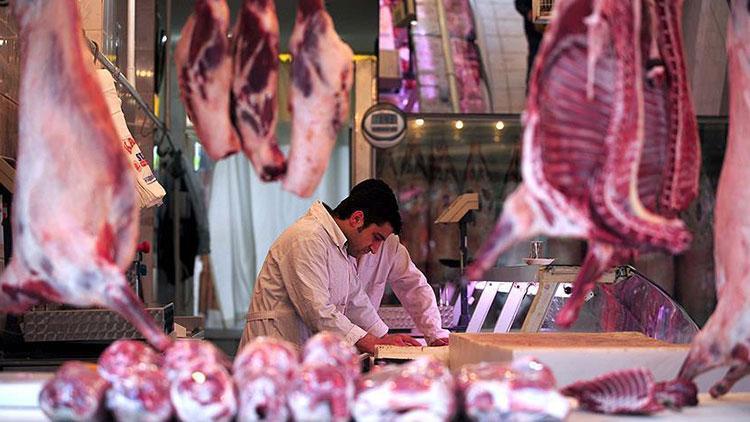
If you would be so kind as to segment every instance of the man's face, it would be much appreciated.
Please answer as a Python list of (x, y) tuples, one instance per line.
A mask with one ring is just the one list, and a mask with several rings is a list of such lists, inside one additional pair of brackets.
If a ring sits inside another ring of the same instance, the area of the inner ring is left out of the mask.
[(365, 227), (364, 224), (364, 218), (361, 211), (356, 211), (350, 218), (350, 222), (352, 229), (347, 237), (347, 252), (353, 257), (358, 258), (368, 253), (376, 253), (387, 237), (393, 233), (393, 229), (389, 222), (379, 225), (372, 223)]

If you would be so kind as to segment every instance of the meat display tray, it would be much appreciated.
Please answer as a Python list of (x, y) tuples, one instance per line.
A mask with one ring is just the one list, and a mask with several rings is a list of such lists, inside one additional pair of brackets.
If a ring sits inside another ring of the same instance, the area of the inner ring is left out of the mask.
[[(416, 326), (408, 312), (401, 306), (381, 306), (378, 311), (380, 317), (390, 329), (414, 329)], [(449, 328), (454, 326), (453, 322), (454, 314), (454, 307), (450, 305), (440, 305), (438, 307), (441, 315), (442, 325), (445, 328)]]
[[(125, 338), (144, 338), (141, 334), (128, 322), (118, 314), (106, 309), (70, 309), (66, 310), (51, 310), (31, 311), (22, 315), (20, 325), (24, 341), (31, 342), (86, 341), (99, 340), (113, 340)], [(146, 308), (149, 313), (163, 329), (165, 333), (171, 333), (173, 329), (174, 311), (174, 305), (170, 304), (160, 307)]]

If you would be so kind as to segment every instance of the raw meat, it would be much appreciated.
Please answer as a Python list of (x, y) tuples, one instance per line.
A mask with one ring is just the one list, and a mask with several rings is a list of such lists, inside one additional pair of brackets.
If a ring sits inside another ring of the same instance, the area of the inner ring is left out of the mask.
[(170, 400), (169, 383), (163, 371), (157, 368), (139, 368), (127, 372), (125, 376), (114, 381), (111, 388), (107, 391), (106, 398), (107, 408), (111, 410), (117, 421), (129, 421), (159, 422), (172, 420), (173, 408)]
[(154, 370), (158, 369), (161, 363), (161, 356), (143, 342), (130, 340), (118, 340), (108, 347), (101, 355), (98, 360), (97, 370), (102, 377), (111, 383), (116, 383), (117, 381), (126, 377), (132, 372), (136, 370)]
[(745, 207), (750, 203), (750, 185), (746, 182), (750, 176), (750, 120), (750, 22), (750, 4), (745, 0), (731, 1), (731, 13), (727, 41), (727, 48), (729, 75), (729, 131), (726, 151), (717, 193), (714, 232), (716, 275), (717, 307), (704, 327), (692, 342), (691, 349), (680, 372), (680, 377), (691, 379), (717, 366), (730, 365), (729, 371), (709, 392), (715, 397), (725, 394), (740, 379), (750, 373), (750, 272), (747, 267), (750, 254), (750, 234), (747, 229), (750, 224), (750, 215)]
[(229, 9), (225, 0), (197, 0), (192, 14), (181, 31), (181, 35), (174, 52), (174, 59), (177, 70), (181, 97), (187, 115), (193, 124), (197, 135), (208, 156), (215, 161), (240, 151), (239, 140), (231, 121), (230, 108), (230, 96), (232, 89), (233, 75), (231, 49), (227, 34), (229, 26)]
[(349, 110), (349, 91), (353, 82), (353, 54), (351, 48), (342, 41), (335, 31), (332, 19), (326, 11), (322, 0), (299, 0), (295, 25), (289, 43), (293, 57), (291, 77), (292, 81), (289, 94), (289, 107), (292, 117), (291, 149), (288, 168), (283, 184), (284, 189), (303, 197), (309, 197), (316, 189), (325, 171), (339, 131), (348, 120)]
[(287, 404), (288, 389), (293, 379), (287, 378), (274, 368), (263, 371), (251, 372), (239, 378), (235, 375), (235, 384), (238, 390), (239, 400), (239, 408), (237, 420), (241, 422), (258, 421), (275, 421), (284, 422), (289, 420), (290, 413)]
[(276, 180), (286, 172), (286, 160), (278, 146), (275, 132), (277, 120), (277, 101), (279, 34), (278, 22), (274, 2), (270, 0), (244, 0), (234, 30), (234, 77), (232, 85), (232, 117), (244, 152), (252, 163), (260, 179), (264, 181)]
[(293, 416), (293, 420), (300, 422), (318, 422), (322, 421), (341, 422), (349, 422), (355, 393), (354, 382), (341, 367), (325, 364), (305, 364), (302, 368), (288, 396), (288, 404)]
[(274, 369), (287, 378), (291, 378), (299, 364), (299, 357), (297, 351), (291, 343), (279, 339), (268, 337), (256, 337), (250, 343), (243, 347), (235, 359), (233, 365), (233, 372), (235, 379), (240, 378), (247, 374), (263, 372), (269, 369)]
[(636, 368), (609, 373), (588, 381), (577, 382), (568, 386), (561, 390), (562, 394), (576, 398), (581, 408), (595, 412), (613, 414), (650, 414), (664, 409), (668, 407), (678, 408), (687, 405), (697, 405), (697, 387), (690, 381), (659, 383), (654, 382), (652, 373), (646, 369)]
[(403, 365), (389, 367), (373, 373), (362, 379), (358, 387), (358, 395), (354, 408), (354, 417), (358, 422), (407, 420), (416, 421), (449, 421), (456, 409), (453, 378), (448, 369), (438, 361), (430, 357), (423, 357)]
[(589, 249), (575, 282), (574, 292), (557, 317), (557, 325), (568, 328), (575, 320), (585, 297), (601, 274), (612, 265), (622, 262), (638, 250), (664, 249), (677, 254), (689, 245), (691, 236), (676, 214), (687, 207), (697, 193), (700, 157), (696, 122), (687, 87), (680, 32), (682, 1), (652, 0), (647, 1), (563, 0), (555, 3), (555, 18), (546, 32), (531, 78), (525, 121), (522, 164), (523, 184), (506, 200), (501, 217), (466, 274), (473, 281), (494, 264), (497, 257), (514, 243), (540, 234), (588, 239)]
[(231, 366), (231, 362), (226, 355), (210, 342), (194, 340), (181, 340), (175, 342), (165, 353), (163, 359), (163, 368), (168, 379), (172, 381), (182, 373), (191, 373), (210, 365), (218, 365), (228, 370)]
[(40, 407), (46, 416), (55, 421), (90, 421), (103, 420), (105, 416), (104, 405), (104, 396), (109, 385), (105, 379), (101, 378), (93, 366), (82, 362), (72, 361), (62, 365), (53, 378), (44, 385), (39, 396)]
[(289, 386), (293, 385), (297, 371), (299, 359), (297, 351), (292, 344), (278, 339), (267, 337), (257, 337), (250, 343), (243, 347), (234, 362), (233, 368), (235, 384), (238, 388), (239, 402), (238, 421), (287, 421), (290, 414), (286, 403)]
[(237, 412), (237, 400), (233, 381), (225, 367), (215, 363), (207, 363), (191, 372), (179, 372), (172, 382), (170, 390), (170, 396), (177, 415), (182, 421), (214, 421), (219, 422), (232, 420)]
[(429, 169), (419, 144), (411, 143), (406, 146), (406, 150), (400, 163), (398, 199), (401, 209), (401, 215), (404, 223), (402, 232), (399, 236), (400, 240), (409, 252), (413, 262), (425, 275), (431, 275), (429, 259), (429, 251), (430, 229), (432, 222), (430, 215), (429, 190)]
[(551, 370), (533, 358), (523, 358), (510, 363), (482, 363), (462, 367), (457, 380), (464, 402), (465, 414), (473, 420), (482, 421), (505, 420), (564, 420), (569, 411), (569, 402), (556, 391), (556, 382)]
[(361, 369), (358, 355), (356, 349), (352, 346), (348, 344), (339, 336), (330, 332), (325, 331), (317, 334), (307, 340), (302, 354), (303, 358), (303, 364), (310, 365), (317, 365), (328, 364), (339, 367), (348, 378), (354, 381), (360, 376)]
[(124, 277), (124, 270), (133, 262), (138, 226), (135, 185), (93, 69), (90, 55), (85, 53), (77, 1), (71, 0), (46, 1), (20, 0), (12, 3), (20, 31), (22, 68), (19, 97), (19, 148), (12, 220), (14, 255), (0, 282), (0, 310), (20, 313), (41, 301), (60, 302), (75, 306), (105, 306), (119, 313), (135, 326), (153, 346), (161, 350), (171, 344), (169, 339), (145, 310)]

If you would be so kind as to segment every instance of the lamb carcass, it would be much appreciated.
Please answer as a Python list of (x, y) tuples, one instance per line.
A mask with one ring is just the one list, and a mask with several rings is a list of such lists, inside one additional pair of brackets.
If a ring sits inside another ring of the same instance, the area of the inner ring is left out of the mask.
[(546, 33), (531, 78), (523, 141), (522, 184), (505, 202), (503, 211), (491, 235), (477, 254), (477, 259), (467, 271), (467, 279), (477, 280), (513, 243), (541, 234), (555, 236), (585, 238), (589, 241), (589, 250), (576, 279), (574, 293), (556, 318), (559, 326), (568, 327), (575, 321), (585, 296), (603, 272), (638, 250), (663, 249), (675, 253), (683, 251), (691, 241), (690, 233), (676, 215), (687, 207), (697, 193), (700, 156), (696, 123), (687, 86), (680, 34), (682, 1), (656, 0), (615, 1), (611, 0), (562, 0), (555, 3), (555, 18)]
[(287, 172), (283, 184), (283, 189), (308, 198), (316, 189), (327, 167), (330, 156), (336, 142), (337, 133), (348, 119), (349, 105), (349, 91), (353, 82), (353, 53), (350, 47), (341, 40), (335, 31), (332, 19), (326, 11), (322, 0), (299, 0), (295, 25), (289, 43), (293, 58), (291, 76), (292, 82), (289, 94), (289, 106), (292, 116), (291, 149)]
[(750, 201), (750, 186), (747, 181), (750, 176), (750, 75), (750, 3), (746, 0), (733, 0), (731, 4), (731, 15), (728, 27), (727, 47), (729, 78), (729, 130), (726, 152), (718, 186), (714, 228), (717, 304), (716, 309), (704, 327), (693, 340), (689, 354), (680, 371), (679, 377), (691, 379), (717, 366), (731, 365), (725, 377), (711, 388), (710, 393), (715, 397), (725, 394), (739, 380), (750, 373), (750, 272), (747, 267), (750, 257), (750, 215), (746, 208)]
[(135, 249), (138, 224), (138, 211), (134, 181), (92, 67), (90, 55), (85, 53), (77, 1), (71, 0), (48, 1), (20, 0), (12, 3), (20, 31), (22, 68), (19, 98), (19, 148), (12, 223), (15, 254), (0, 281), (0, 310), (22, 312), (40, 301), (60, 302), (75, 306), (105, 306), (116, 311), (128, 320), (157, 348), (164, 349), (170, 342), (130, 288), (124, 276), (124, 270), (131, 264)]
[(177, 71), (181, 98), (187, 114), (194, 126), (199, 139), (209, 157), (217, 161), (240, 150), (239, 140), (231, 121), (230, 108), (230, 100), (233, 70), (230, 43), (227, 36), (229, 25), (229, 9), (225, 0), (196, 0), (194, 10), (182, 30), (179, 41), (175, 49), (174, 58)]
[(260, 179), (264, 181), (276, 180), (286, 172), (286, 160), (278, 145), (275, 132), (278, 116), (277, 109), (277, 91), (279, 64), (278, 54), (279, 48), (279, 29), (275, 6), (273, 0), (244, 0), (234, 30), (234, 77), (232, 85), (232, 116), (244, 153), (250, 160)]

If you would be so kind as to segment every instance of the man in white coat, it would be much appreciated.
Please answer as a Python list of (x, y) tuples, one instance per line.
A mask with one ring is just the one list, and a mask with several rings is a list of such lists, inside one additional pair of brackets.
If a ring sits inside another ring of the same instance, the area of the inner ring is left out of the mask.
[(441, 328), (441, 321), (433, 291), (422, 274), (413, 264), (405, 247), (399, 243), (397, 236), (402, 226), (395, 196), (386, 183), (371, 178), (355, 186), (348, 197), (333, 210), (317, 200), (307, 213), (286, 230), (271, 246), (257, 279), (239, 349), (256, 336), (270, 336), (284, 339), (300, 346), (314, 333), (325, 330), (335, 332), (364, 352), (373, 352), (376, 344), (420, 345), (413, 337), (402, 334), (387, 335), (388, 327), (376, 314), (387, 282), (431, 345), (446, 345), (448, 332)]

